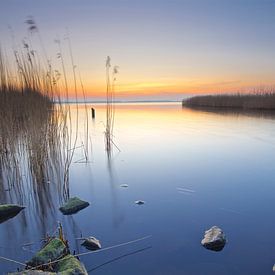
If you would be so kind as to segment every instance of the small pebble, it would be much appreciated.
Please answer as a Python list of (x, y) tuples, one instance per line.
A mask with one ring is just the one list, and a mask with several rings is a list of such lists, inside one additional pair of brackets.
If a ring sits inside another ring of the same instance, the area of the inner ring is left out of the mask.
[(139, 205), (143, 205), (145, 202), (146, 201), (138, 200), (134, 202), (136, 203), (135, 204)]
[(128, 184), (121, 184), (120, 187), (127, 188), (128, 186)]

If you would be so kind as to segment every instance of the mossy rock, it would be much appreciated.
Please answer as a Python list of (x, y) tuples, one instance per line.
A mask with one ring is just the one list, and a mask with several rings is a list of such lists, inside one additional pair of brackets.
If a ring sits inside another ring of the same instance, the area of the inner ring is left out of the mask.
[(61, 258), (68, 254), (68, 250), (64, 243), (58, 238), (54, 238), (43, 248), (28, 262), (27, 263), (28, 266), (34, 267), (51, 262)]
[(80, 199), (76, 197), (72, 197), (74, 198), (71, 198), (61, 207), (58, 209), (65, 215), (69, 215), (74, 214), (83, 209), (89, 206), (89, 203)]
[(26, 270), (19, 272), (12, 273), (8, 273), (8, 275), (56, 275), (54, 274), (63, 275), (88, 275), (88, 274), (85, 268), (78, 259), (71, 255), (68, 255), (58, 261), (54, 266), (54, 272), (50, 272), (38, 270)]
[(54, 275), (57, 274), (52, 272), (48, 272), (37, 270), (23, 270), (25, 271), (10, 273), (7, 274), (10, 275)]
[(56, 273), (62, 275), (86, 275), (88, 274), (85, 268), (78, 259), (71, 255), (67, 255), (60, 261), (58, 263), (55, 269)]
[(2, 204), (4, 205), (0, 205), (0, 223), (1, 223), (16, 216), (19, 212), (23, 210), (25, 207), (13, 204)]

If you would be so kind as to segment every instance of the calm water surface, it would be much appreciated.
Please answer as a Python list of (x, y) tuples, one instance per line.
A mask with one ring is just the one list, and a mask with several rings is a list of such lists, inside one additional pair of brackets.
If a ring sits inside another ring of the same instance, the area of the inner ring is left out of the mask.
[[(103, 248), (150, 235), (148, 239), (127, 246), (80, 257), (90, 274), (102, 275), (113, 274), (184, 274), (189, 275), (212, 274), (272, 274), (272, 267), (275, 261), (275, 120), (270, 116), (254, 116), (239, 114), (225, 114), (186, 109), (182, 109), (179, 103), (165, 104), (122, 104), (116, 105), (114, 140), (121, 152), (114, 148), (112, 158), (108, 159), (104, 147), (104, 134), (105, 112), (104, 105), (96, 105), (96, 119), (90, 122), (89, 138), (93, 144), (89, 149), (89, 164), (81, 161), (84, 156), (82, 147), (76, 150), (71, 168), (69, 187), (71, 196), (77, 196), (92, 203), (89, 207), (72, 216), (62, 216), (59, 211), (59, 199), (51, 187), (51, 183), (39, 190), (37, 200), (25, 197), (25, 204), (27, 208), (14, 218), (0, 225), (0, 255), (12, 258), (22, 262), (28, 260), (39, 247), (39, 241), (46, 233), (51, 234), (55, 230), (57, 221), (61, 221), (72, 250), (80, 253), (86, 251), (75, 238), (82, 236), (94, 236), (100, 240)], [(229, 241), (221, 252), (214, 252), (204, 249), (200, 244), (204, 231), (215, 224), (223, 229)], [(14, 271), (19, 265), (0, 261), (0, 270), (4, 274), (8, 271)], [(83, 127), (80, 121), (78, 146), (84, 139)], [(36, 243), (23, 251), (21, 245), (30, 242)], [(145, 204), (140, 206), (135, 204), (135, 200), (145, 200)], [(80, 108), (80, 118), (82, 122), (85, 109)], [(121, 188), (120, 184), (128, 184), (129, 188)], [(8, 195), (2, 203), (10, 202)]]

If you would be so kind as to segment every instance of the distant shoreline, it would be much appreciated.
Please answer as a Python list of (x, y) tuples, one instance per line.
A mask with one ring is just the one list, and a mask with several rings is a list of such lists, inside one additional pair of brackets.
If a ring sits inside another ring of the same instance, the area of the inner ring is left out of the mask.
[(191, 97), (187, 99), (182, 100), (182, 106), (186, 107), (195, 108), (212, 108), (227, 109), (260, 110), (275, 110), (275, 92), (267, 92), (269, 93), (262, 92), (264, 93), (246, 94), (229, 94), (209, 95), (197, 96)]
[[(149, 100), (151, 101), (145, 100), (127, 101), (122, 100), (120, 101), (116, 101), (112, 102), (115, 104), (128, 103), (180, 103), (181, 105), (182, 101), (183, 100)], [(54, 103), (59, 104), (57, 103), (66, 104), (77, 104), (75, 103), (82, 104), (106, 104), (106, 101), (62, 101), (62, 99), (59, 103), (59, 101), (54, 101)]]

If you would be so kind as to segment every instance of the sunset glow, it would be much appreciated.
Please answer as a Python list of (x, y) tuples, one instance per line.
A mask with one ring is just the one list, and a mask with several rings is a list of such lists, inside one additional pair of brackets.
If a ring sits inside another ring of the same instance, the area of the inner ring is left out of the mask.
[[(18, 0), (9, 1), (3, 0), (0, 15), (0, 31), (2, 39), (1, 45), (12, 59), (11, 43), (20, 44), (22, 39), (29, 36), (24, 22), (30, 14), (35, 18), (48, 56), (54, 67), (61, 71), (61, 66), (56, 57), (58, 52), (54, 39), (59, 38), (62, 43), (66, 61), (70, 67), (69, 55), (65, 38), (68, 34), (71, 40), (74, 60), (83, 82), (87, 97), (92, 100), (104, 100), (106, 87), (104, 63), (107, 55), (111, 56), (113, 65), (118, 65), (120, 71), (115, 88), (117, 100), (155, 100), (179, 100), (186, 95), (203, 93), (236, 92), (262, 86), (274, 86), (275, 58), (275, 18), (275, 2), (270, 0), (218, 1), (132, 1), (77, 1), (67, 0), (40, 2), (30, 0), (22, 2)], [(70, 97), (75, 97), (72, 78), (72, 73), (69, 69), (67, 73), (70, 84), (69, 93)], [(39, 48), (39, 38), (33, 37), (33, 44)], [(9, 26), (11, 27), (15, 42), (13, 40)], [(62, 94), (65, 88), (61, 84)], [(78, 97), (82, 97), (80, 90)]]
[(0, 0), (0, 270), (2, 274), (128, 275), (229, 275), (268, 275), (275, 271), (275, 223), (274, 217), (275, 200), (275, 0), (18, 0)]

